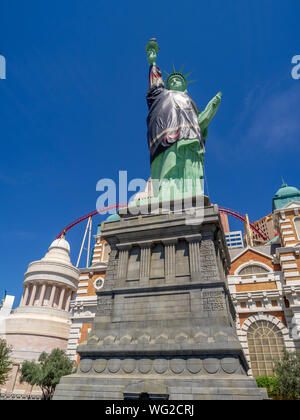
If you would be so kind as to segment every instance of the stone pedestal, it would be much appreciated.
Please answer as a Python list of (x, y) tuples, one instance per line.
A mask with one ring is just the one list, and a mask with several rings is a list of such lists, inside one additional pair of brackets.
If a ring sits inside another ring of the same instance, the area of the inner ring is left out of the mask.
[(85, 344), (80, 345), (78, 349), (81, 359), (77, 373), (62, 379), (55, 392), (54, 399), (136, 399), (143, 393), (147, 393), (151, 399), (259, 399), (266, 397), (257, 387), (254, 379), (247, 376), (248, 366), (234, 328), (235, 314), (227, 286), (226, 279), (229, 257), (217, 206), (208, 204), (203, 210), (204, 218), (202, 223), (189, 223), (186, 212), (170, 211), (164, 214), (122, 215), (121, 220), (104, 224), (101, 230), (104, 238), (110, 244), (111, 252), (104, 287), (98, 294), (98, 308), (92, 329)]

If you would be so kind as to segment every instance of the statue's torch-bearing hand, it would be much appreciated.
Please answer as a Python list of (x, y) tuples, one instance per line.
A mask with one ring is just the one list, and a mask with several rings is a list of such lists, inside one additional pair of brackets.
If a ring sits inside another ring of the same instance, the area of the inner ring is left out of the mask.
[(146, 46), (147, 58), (149, 64), (152, 65), (156, 63), (156, 59), (159, 48), (158, 44), (155, 38), (151, 38), (148, 42)]

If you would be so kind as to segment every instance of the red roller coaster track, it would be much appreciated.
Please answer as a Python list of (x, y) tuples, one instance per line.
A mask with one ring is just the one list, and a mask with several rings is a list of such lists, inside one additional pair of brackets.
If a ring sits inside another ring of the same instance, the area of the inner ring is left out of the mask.
[[(223, 207), (219, 207), (219, 211), (228, 215), (232, 216), (241, 221), (245, 222), (245, 215), (243, 215), (240, 213), (234, 210)], [(249, 222), (250, 226), (250, 228), (256, 232), (264, 241), (268, 241), (269, 239), (266, 235), (257, 228), (253, 223), (254, 222)]]
[(62, 235), (66, 234), (66, 232), (76, 225), (85, 220), (96, 215), (112, 209), (115, 209), (128, 206), (126, 205), (128, 204), (117, 204), (112, 206), (101, 208), (103, 209), (95, 210), (75, 220), (69, 224), (57, 235), (56, 239), (60, 238)]
[[(95, 210), (75, 220), (69, 224), (57, 235), (56, 239), (60, 238), (62, 235), (66, 234), (66, 232), (76, 225), (85, 220), (96, 215), (104, 212), (108, 210), (120, 208), (125, 207), (128, 205), (126, 204), (117, 204), (112, 206), (101, 208), (103, 209)], [(219, 207), (219, 211), (226, 214), (236, 218), (237, 219), (244, 222), (245, 220), (245, 216), (238, 212), (234, 210), (223, 207)], [(252, 230), (253, 230), (265, 241), (269, 240), (254, 224), (250, 222), (250, 226)]]

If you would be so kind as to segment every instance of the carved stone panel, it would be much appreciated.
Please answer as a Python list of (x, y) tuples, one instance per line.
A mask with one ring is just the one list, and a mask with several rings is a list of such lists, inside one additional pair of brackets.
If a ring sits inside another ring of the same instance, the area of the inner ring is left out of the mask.
[(141, 248), (141, 252), (140, 271), (140, 278), (143, 279), (148, 279), (150, 274), (151, 253), (151, 243), (142, 243), (144, 244), (140, 244)]
[(112, 297), (110, 296), (98, 296), (97, 305), (97, 315), (110, 316), (112, 311)]
[(130, 247), (128, 246), (118, 246), (119, 250), (118, 267), (117, 276), (119, 279), (126, 278), (127, 274), (128, 260), (129, 251)]
[(189, 275), (190, 271), (189, 264), (189, 250), (188, 243), (184, 240), (180, 240), (177, 245), (176, 248), (176, 276), (178, 276)]
[(164, 277), (164, 258), (165, 260), (164, 246), (161, 244), (156, 244), (153, 248), (152, 250), (151, 261), (150, 278), (160, 278)]
[(114, 312), (113, 316), (114, 321), (119, 320), (122, 322), (135, 321), (143, 321), (167, 319), (177, 319), (181, 317), (183, 313), (190, 313), (191, 309), (190, 295), (189, 292), (178, 292), (176, 293), (161, 293), (142, 295), (134, 295), (116, 296), (115, 299)]
[(213, 312), (223, 311), (225, 310), (224, 297), (223, 293), (221, 291), (215, 290), (209, 290), (207, 291), (203, 291), (202, 297), (203, 301), (203, 309), (204, 311)]
[(140, 273), (140, 266), (141, 250), (139, 246), (135, 246), (130, 250), (128, 263), (127, 278), (128, 280), (135, 279), (139, 279)]

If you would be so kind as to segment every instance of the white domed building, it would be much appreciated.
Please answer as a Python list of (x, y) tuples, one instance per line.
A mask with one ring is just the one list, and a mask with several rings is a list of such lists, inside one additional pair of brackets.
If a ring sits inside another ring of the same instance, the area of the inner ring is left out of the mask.
[(29, 395), (32, 391), (27, 384), (19, 384), (19, 367), (23, 360), (36, 360), (43, 351), (49, 353), (55, 348), (66, 349), (71, 325), (71, 312), (70, 303), (77, 291), (79, 276), (79, 270), (73, 266), (70, 260), (70, 245), (63, 237), (52, 242), (44, 258), (30, 263), (24, 277), (23, 285), (24, 289), (19, 307), (5, 319), (4, 332), (4, 338), (13, 349), (12, 357), (14, 362), (9, 381), (2, 387), (1, 392), (9, 395), (22, 394)]

